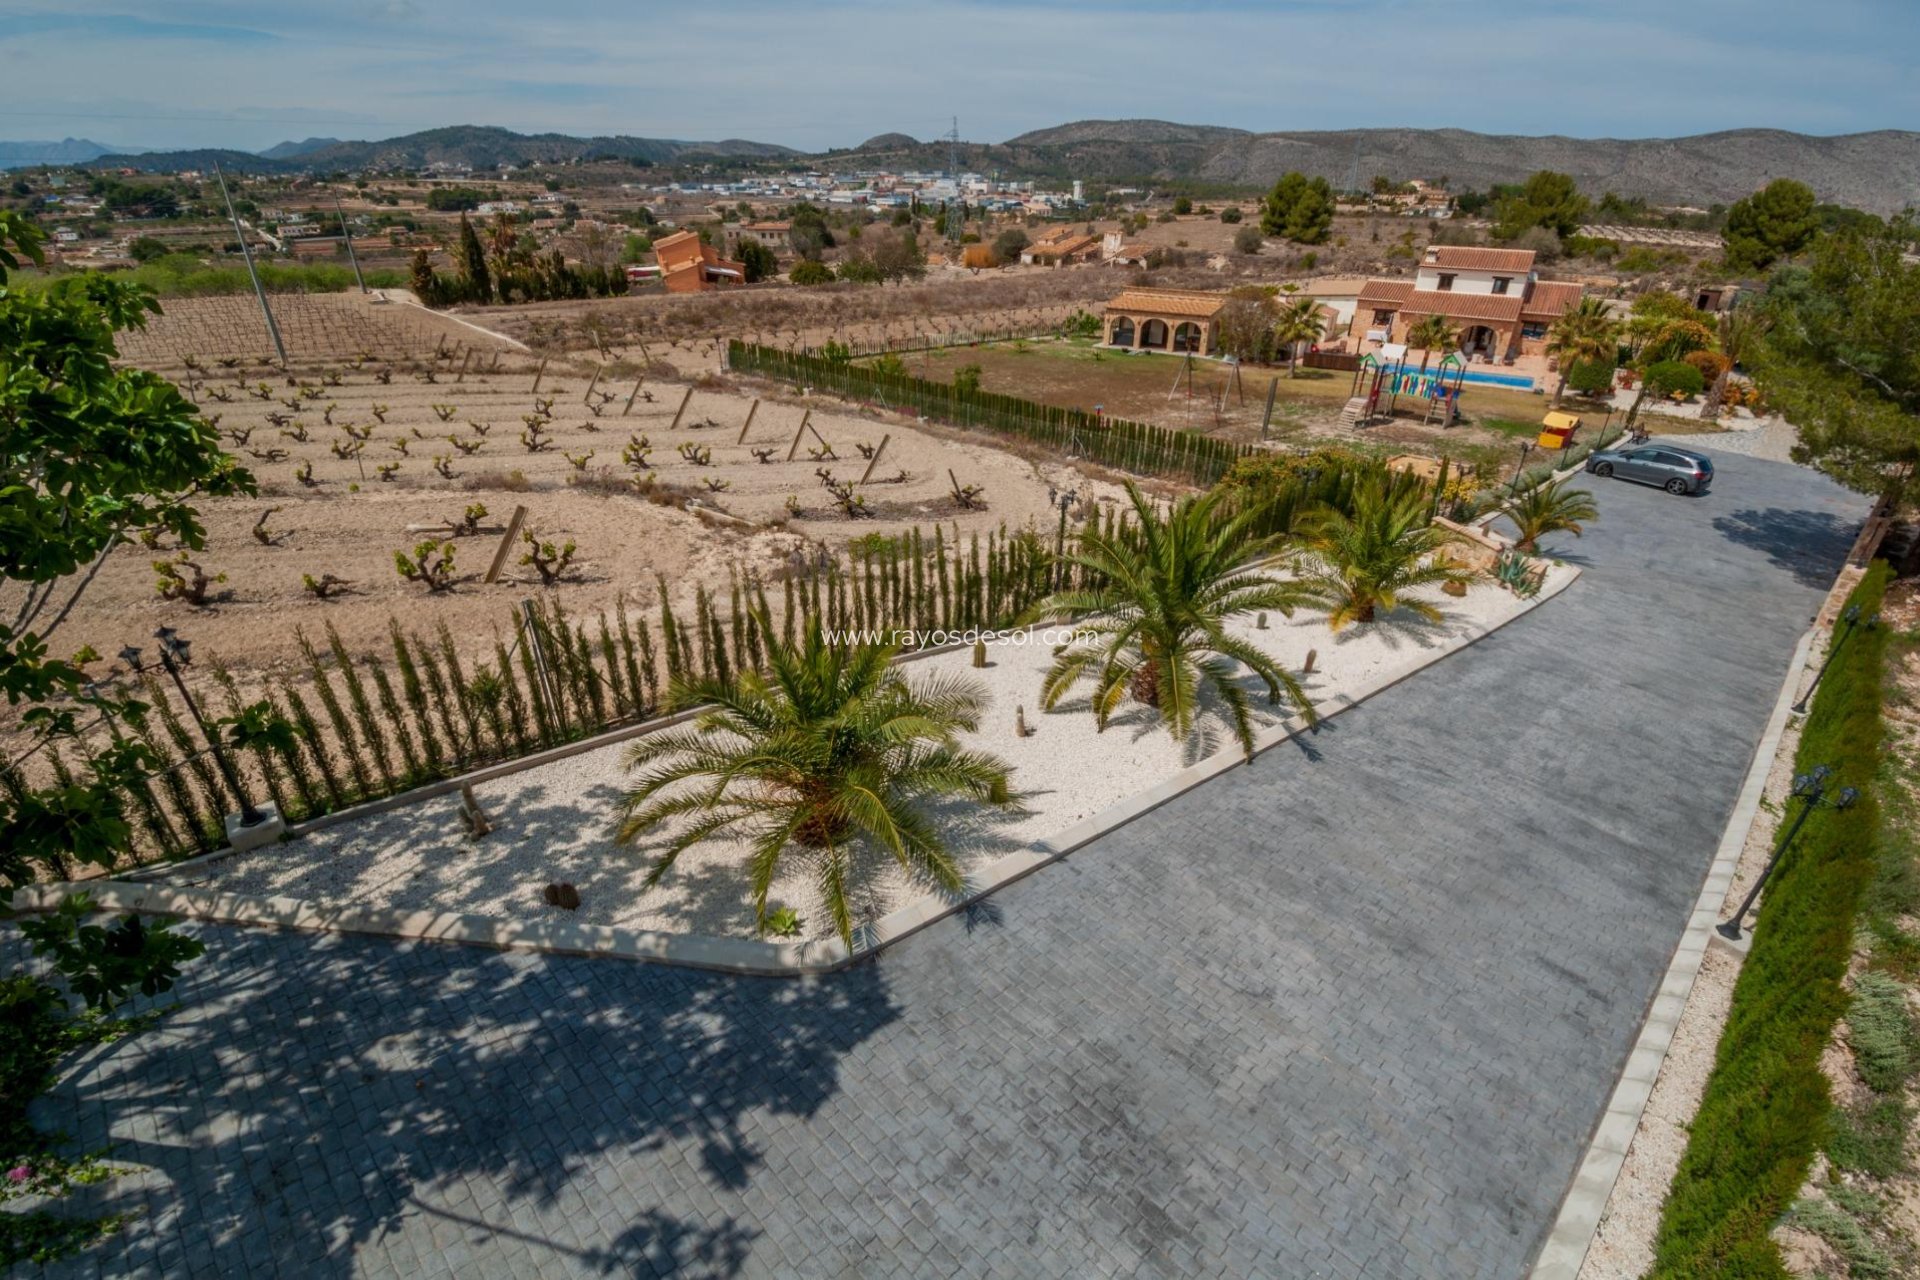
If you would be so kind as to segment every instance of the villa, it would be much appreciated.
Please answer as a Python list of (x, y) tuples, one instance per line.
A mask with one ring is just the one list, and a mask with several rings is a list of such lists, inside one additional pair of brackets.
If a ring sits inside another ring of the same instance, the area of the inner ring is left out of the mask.
[(667, 291), (675, 293), (697, 292), (744, 283), (745, 268), (741, 263), (723, 258), (714, 247), (702, 241), (696, 232), (682, 231), (654, 241), (654, 251)]
[(1538, 281), (1533, 250), (1439, 245), (1429, 247), (1413, 280), (1369, 279), (1359, 293), (1347, 332), (1354, 351), (1377, 350), (1386, 343), (1406, 343), (1409, 330), (1426, 316), (1442, 316), (1458, 331), (1460, 348), (1470, 360), (1505, 363), (1543, 353), (1549, 327), (1561, 315), (1578, 304), (1585, 290), (1581, 284)]

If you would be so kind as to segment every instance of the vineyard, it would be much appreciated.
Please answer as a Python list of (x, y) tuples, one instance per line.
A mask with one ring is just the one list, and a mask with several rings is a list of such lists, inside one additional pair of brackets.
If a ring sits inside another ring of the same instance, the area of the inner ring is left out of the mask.
[(731, 369), (785, 380), (963, 427), (1012, 436), (1092, 462), (1141, 475), (1158, 476), (1207, 485), (1218, 479), (1236, 460), (1255, 451), (1251, 447), (1213, 439), (1197, 432), (1181, 431), (1086, 412), (855, 365), (845, 360), (788, 352), (736, 341), (729, 344), (728, 362)]

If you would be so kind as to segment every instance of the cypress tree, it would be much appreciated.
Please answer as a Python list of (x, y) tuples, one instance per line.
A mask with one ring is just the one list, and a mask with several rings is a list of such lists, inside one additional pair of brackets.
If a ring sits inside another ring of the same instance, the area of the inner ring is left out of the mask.
[[(273, 803), (283, 815), (290, 814), (288, 794), (269, 747), (256, 743), (250, 749)], [(244, 704), (237, 683), (224, 662), (216, 658), (209, 663), (213, 678), (222, 690), (229, 714), (239, 714)], [(232, 762), (236, 770), (244, 769), (244, 761), (236, 759)]]
[[(509, 655), (504, 642), (496, 629), (494, 643), (497, 669), (501, 676), (504, 692), (503, 700), (507, 719), (507, 727), (512, 737), (511, 751), (523, 754), (530, 748), (526, 705)], [(503, 753), (510, 749), (503, 733), (498, 739)]]
[(712, 678), (715, 671), (715, 652), (716, 646), (710, 623), (710, 604), (703, 585), (697, 585), (694, 600), (695, 622), (699, 643), (700, 675), (704, 678)]
[[(427, 692), (422, 682), (407, 638), (396, 618), (389, 616), (390, 641), (401, 682), (401, 691), (419, 734), (422, 753), (431, 771), (437, 774), (443, 771), (443, 762), (447, 757), (430, 714)], [(457, 742), (453, 750), (457, 755)]]
[(351, 725), (328, 678), (319, 654), (302, 630), (296, 626), (295, 634), (309, 665), (315, 692), (326, 712), (353, 779), (358, 797), (365, 798), (373, 794), (372, 778)]
[(346, 650), (333, 623), (330, 619), (325, 625), (329, 647), (346, 686), (349, 704), (380, 778), (383, 791), (391, 791), (396, 785), (388, 746), (382, 727), (375, 716), (354, 662)]
[(298, 815), (288, 812), (288, 817), (309, 817), (321, 811), (322, 803), (318, 794), (316, 774), (309, 757), (303, 750), (304, 729), (300, 727), (299, 721), (286, 710), (278, 696), (270, 688), (265, 695), (274, 714), (294, 725), (297, 731), (294, 739), (277, 748), (281, 756), (283, 765), (300, 802), (300, 809)]
[(596, 731), (608, 722), (607, 706), (601, 677), (592, 664), (592, 649), (584, 625), (576, 625), (573, 632), (573, 650), (576, 668), (582, 673), (582, 681), (593, 720), (585, 727), (588, 732)]
[(731, 665), (729, 661), (727, 639), (717, 612), (709, 599), (707, 604), (708, 620), (707, 626), (714, 638), (714, 678), (723, 682), (731, 679)]
[(647, 697), (646, 715), (657, 714), (661, 706), (659, 678), (655, 651), (648, 622), (643, 617), (637, 624), (639, 646), (641, 655), (643, 679)]
[(795, 630), (795, 596), (793, 580), (790, 576), (783, 580), (784, 604), (781, 627), (782, 646), (789, 650), (794, 646)]
[(335, 761), (332, 749), (327, 742), (319, 724), (297, 689), (290, 685), (283, 685), (291, 718), (300, 731), (301, 741), (324, 783), (331, 808), (336, 809), (346, 807), (347, 793)]
[(468, 300), (485, 304), (493, 301), (493, 290), (484, 249), (465, 212), (460, 217), (460, 251)]
[(374, 684), (381, 711), (388, 725), (392, 727), (407, 773), (403, 785), (411, 786), (428, 775), (416, 747), (401, 707), (383, 665), (371, 656), (368, 660), (369, 673)]
[(462, 749), (463, 736), (453, 709), (447, 684), (429, 645), (416, 635), (411, 638), (416, 660), (437, 718), (453, 750), (452, 763), (456, 768), (461, 760), (468, 758), (468, 753)]
[(470, 751), (477, 756), (479, 752), (480, 737), (466, 678), (450, 628), (444, 620), (438, 622), (437, 634), (443, 662), (449, 682), (449, 688), (466, 733)]
[(598, 615), (599, 647), (602, 659), (607, 671), (608, 683), (616, 713), (619, 717), (626, 718), (637, 714), (625, 677), (625, 673), (610, 630), (605, 612)]
[(741, 587), (737, 569), (729, 565), (730, 591), (729, 633), (732, 649), (732, 660), (735, 671), (749, 670), (750, 665), (748, 661)]
[(553, 745), (557, 740), (555, 722), (548, 705), (548, 699), (540, 681), (530, 638), (533, 630), (529, 627), (522, 631), (518, 652), (521, 667), (538, 730), (539, 741), (543, 745)]
[(660, 604), (660, 621), (668, 686), (686, 677), (686, 661), (680, 647), (680, 633), (675, 621), (664, 578), (657, 581)]
[[(643, 681), (639, 668), (623, 592), (616, 597), (616, 616), (627, 685), (630, 690), (634, 716), (644, 719), (654, 701), (651, 677)], [(649, 645), (648, 665), (651, 669), (651, 654)]]
[[(194, 828), (211, 837), (223, 833), (221, 815), (226, 811), (228, 796), (209, 759), (188, 734), (157, 679), (149, 674), (146, 679), (148, 693), (162, 730), (173, 747), (172, 753), (199, 784), (197, 794), (191, 785), (184, 785), (179, 797), (187, 801), (182, 811)], [(202, 802), (211, 808), (210, 816), (203, 811)], [(176, 767), (172, 772), (177, 776), (183, 771)]]

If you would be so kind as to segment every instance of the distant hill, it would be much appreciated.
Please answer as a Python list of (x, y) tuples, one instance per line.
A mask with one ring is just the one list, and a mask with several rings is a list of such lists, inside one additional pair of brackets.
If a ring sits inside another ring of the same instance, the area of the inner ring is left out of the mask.
[[(997, 144), (961, 143), (960, 163), (969, 169), (1021, 178), (1159, 183), (1187, 180), (1253, 189), (1267, 187), (1288, 170), (1300, 170), (1343, 186), (1356, 171), (1363, 184), (1379, 173), (1397, 180), (1446, 178), (1455, 190), (1487, 188), (1547, 168), (1568, 172), (1595, 197), (1607, 191), (1669, 203), (1729, 203), (1778, 176), (1791, 176), (1811, 184), (1821, 199), (1885, 213), (1920, 202), (1920, 133), (1892, 130), (1826, 137), (1755, 128), (1667, 139), (1581, 139), (1559, 136), (1489, 135), (1454, 129), (1382, 129), (1262, 132), (1152, 120), (1087, 120), (1026, 133)], [(886, 131), (855, 147), (808, 155), (783, 146), (735, 139), (701, 142), (614, 135), (521, 134), (497, 127), (453, 126), (380, 141), (309, 140), (284, 143), (258, 155), (235, 151), (115, 153), (88, 142), (0, 144), (0, 165), (14, 148), (94, 147), (95, 155), (72, 160), (16, 159), (11, 163), (79, 163), (160, 171), (208, 167), (213, 158), (237, 173), (419, 168), (441, 163), (486, 171), (502, 165), (613, 157), (665, 165), (706, 159), (731, 168), (762, 168), (796, 162), (851, 168), (945, 169), (949, 144)]]
[(303, 141), (286, 141), (258, 153), (262, 157), (278, 160), (293, 159), (330, 146), (339, 145), (340, 139), (311, 137)]
[(43, 165), (67, 165), (85, 163), (105, 154), (129, 152), (129, 148), (113, 147), (86, 139), (67, 138), (60, 141), (0, 141), (0, 169), (22, 168)]
[(1265, 187), (1292, 169), (1345, 185), (1356, 166), (1362, 183), (1381, 173), (1397, 180), (1446, 177), (1455, 189), (1482, 189), (1545, 168), (1573, 174), (1583, 189), (1670, 202), (1728, 203), (1783, 175), (1806, 181), (1825, 200), (1886, 213), (1920, 202), (1920, 133), (1891, 130), (1825, 137), (1757, 128), (1665, 139), (1581, 139), (1559, 136), (1489, 135), (1454, 129), (1388, 129), (1261, 133), (1151, 121), (1082, 121), (1021, 135), (994, 149), (1029, 166), (1068, 170), (1087, 179), (1188, 178)]
[[(246, 159), (222, 164), (237, 170), (274, 173), (312, 170), (413, 169), (440, 164), (492, 170), (503, 164), (552, 163), (591, 158), (639, 159), (652, 163), (668, 163), (700, 156), (766, 159), (799, 156), (793, 149), (743, 140), (702, 142), (619, 136), (577, 137), (559, 134), (520, 134), (498, 127), (452, 126), (379, 141), (318, 141), (322, 145), (284, 144), (258, 156), (230, 153)], [(202, 166), (184, 159), (200, 152), (159, 152), (130, 157), (121, 155), (103, 156), (95, 164), (165, 171)], [(285, 152), (288, 146), (298, 148), (292, 155)]]

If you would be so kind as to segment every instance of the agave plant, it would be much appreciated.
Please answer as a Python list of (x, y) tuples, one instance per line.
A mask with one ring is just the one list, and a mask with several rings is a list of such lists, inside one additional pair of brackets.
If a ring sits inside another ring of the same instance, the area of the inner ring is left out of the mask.
[(1372, 623), (1380, 612), (1404, 608), (1429, 621), (1439, 622), (1443, 615), (1432, 602), (1407, 594), (1419, 587), (1471, 582), (1475, 574), (1435, 555), (1452, 536), (1428, 521), (1427, 496), (1417, 487), (1393, 494), (1380, 482), (1368, 482), (1355, 488), (1349, 513), (1323, 503), (1302, 515), (1299, 528), (1306, 545), (1294, 562), (1303, 598), (1327, 610), (1329, 627), (1336, 633), (1351, 623)]
[(1585, 490), (1569, 489), (1567, 480), (1558, 483), (1536, 485), (1506, 504), (1505, 513), (1517, 530), (1516, 549), (1529, 553), (1537, 551), (1540, 538), (1554, 532), (1569, 532), (1578, 537), (1584, 532), (1584, 523), (1597, 518), (1599, 513), (1593, 495)]
[(1236, 514), (1223, 506), (1223, 491), (1182, 499), (1164, 516), (1130, 483), (1127, 491), (1137, 519), (1132, 527), (1110, 533), (1089, 530), (1069, 560), (1093, 586), (1058, 592), (1032, 610), (1035, 619), (1076, 622), (1078, 637), (1059, 647), (1041, 688), (1041, 704), (1050, 710), (1083, 678), (1095, 680), (1092, 704), (1101, 729), (1126, 695), (1157, 710), (1176, 739), (1191, 734), (1203, 685), (1226, 706), (1243, 750), (1253, 753), (1253, 731), (1246, 694), (1236, 681), (1236, 662), (1254, 673), (1265, 685), (1270, 705), (1286, 697), (1311, 718), (1312, 708), (1296, 679), (1258, 648), (1227, 632), (1225, 623), (1233, 617), (1270, 609), (1289, 616), (1302, 599), (1295, 583), (1260, 570), (1255, 563), (1276, 541), (1251, 534), (1258, 512), (1249, 504)]
[(979, 686), (963, 678), (930, 676), (912, 682), (890, 664), (898, 646), (876, 643), (829, 645), (816, 618), (793, 645), (781, 644), (763, 608), (754, 617), (769, 645), (768, 672), (743, 672), (727, 680), (679, 680), (673, 686), (677, 705), (711, 705), (692, 725), (643, 737), (628, 752), (627, 767), (643, 774), (625, 799), (615, 838), (627, 844), (672, 818), (687, 820), (647, 874), (647, 887), (660, 883), (683, 851), (711, 835), (732, 830), (752, 842), (749, 872), (757, 924), (766, 925), (768, 892), (783, 867), (799, 862), (811, 873), (839, 936), (851, 946), (856, 846), (862, 843), (885, 850), (911, 872), (951, 892), (962, 888), (962, 875), (920, 802), (936, 797), (961, 795), (1004, 810), (1018, 810), (1009, 790), (1008, 765), (993, 755), (959, 747), (955, 733), (976, 728), (986, 698)]

